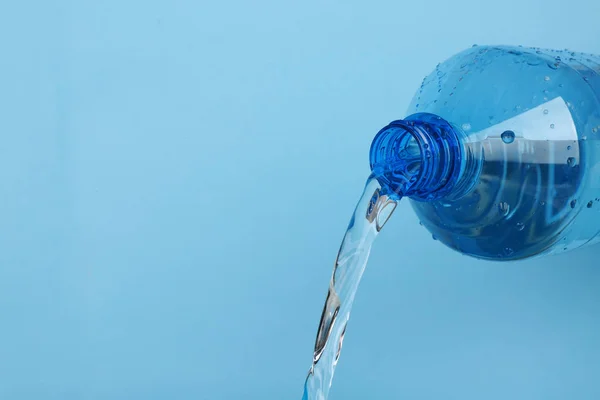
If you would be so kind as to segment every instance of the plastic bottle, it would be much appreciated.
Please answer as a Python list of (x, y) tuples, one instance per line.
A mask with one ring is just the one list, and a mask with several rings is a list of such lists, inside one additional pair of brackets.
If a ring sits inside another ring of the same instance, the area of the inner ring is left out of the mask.
[(392, 122), (378, 133), (372, 143), (370, 154), (371, 169), (384, 189), (398, 197), (408, 197), (422, 224), (442, 243), (467, 255), (489, 260), (512, 260), (557, 253), (598, 242), (600, 229), (600, 57), (589, 54), (533, 48), (498, 46), (474, 46), (442, 63), (425, 79), (410, 105), (407, 119)]

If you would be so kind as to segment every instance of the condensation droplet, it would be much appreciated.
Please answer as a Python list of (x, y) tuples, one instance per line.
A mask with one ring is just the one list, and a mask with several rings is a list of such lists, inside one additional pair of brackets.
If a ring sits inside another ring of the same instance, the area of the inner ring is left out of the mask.
[(504, 143), (509, 144), (514, 142), (515, 136), (514, 132), (510, 130), (506, 130), (501, 134), (501, 138)]

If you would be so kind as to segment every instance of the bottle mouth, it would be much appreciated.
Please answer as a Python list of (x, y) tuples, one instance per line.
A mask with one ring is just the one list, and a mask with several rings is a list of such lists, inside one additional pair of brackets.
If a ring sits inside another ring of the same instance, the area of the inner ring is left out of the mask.
[(423, 161), (425, 149), (424, 144), (419, 141), (417, 134), (405, 121), (399, 120), (391, 123), (379, 131), (372, 143), (370, 153), (371, 170), (383, 187), (401, 196), (409, 195), (410, 189), (418, 181), (422, 174)]
[(403, 120), (394, 121), (379, 131), (372, 142), (370, 152), (370, 164), (372, 172), (383, 188), (399, 197), (410, 197), (416, 200), (427, 201), (457, 193), (452, 193), (459, 180), (464, 162), (462, 143), (456, 131), (448, 122), (433, 114), (419, 113), (410, 116)]

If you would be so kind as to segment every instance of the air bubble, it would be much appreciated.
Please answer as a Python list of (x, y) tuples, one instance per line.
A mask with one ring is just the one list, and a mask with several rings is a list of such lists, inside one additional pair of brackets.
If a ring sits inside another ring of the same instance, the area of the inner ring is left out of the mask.
[(567, 160), (567, 166), (568, 164), (571, 168), (572, 167), (576, 166), (576, 162), (577, 163), (575, 158), (573, 157), (569, 157)]
[(471, 128), (471, 124), (469, 123), (463, 123), (462, 125), (462, 129), (465, 131), (469, 131)]
[(570, 206), (571, 208), (575, 208), (576, 204), (577, 204), (577, 200), (573, 199), (575, 200), (573, 200), (570, 202)]
[(567, 150), (571, 150), (572, 148), (572, 146), (568, 145), (567, 148)]
[(592, 133), (597, 133), (598, 132), (598, 128), (597, 127), (593, 127), (595, 128), (592, 128)]
[(555, 128), (555, 124), (550, 124), (550, 128), (553, 129)]
[(511, 256), (514, 252), (512, 248), (508, 247), (504, 248), (504, 254), (507, 256)]
[(593, 204), (593, 201), (589, 201), (587, 204), (587, 208), (592, 208)]
[(544, 109), (543, 112), (543, 114), (547, 115), (549, 112), (547, 109)]
[(516, 225), (517, 230), (519, 231), (523, 231), (525, 227), (525, 224), (521, 222), (518, 222)]
[(546, 81), (550, 81), (550, 77), (549, 76), (545, 76), (544, 79)]
[(437, 241), (438, 240), (436, 236), (434, 235), (432, 235), (432, 239), (435, 241)]
[(509, 144), (513, 143), (515, 139), (515, 134), (514, 132), (510, 130), (506, 130), (501, 134), (501, 138), (504, 143)]

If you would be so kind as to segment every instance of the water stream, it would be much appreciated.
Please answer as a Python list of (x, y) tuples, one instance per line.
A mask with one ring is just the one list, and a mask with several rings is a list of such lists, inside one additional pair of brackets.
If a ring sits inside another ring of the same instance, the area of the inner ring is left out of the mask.
[(372, 244), (379, 233), (395, 209), (400, 197), (396, 194), (392, 197), (385, 194), (378, 181), (371, 175), (367, 181), (364, 191), (355, 209), (337, 255), (325, 303), (320, 321), (313, 354), (313, 362), (307, 377), (304, 389), (303, 400), (323, 400), (327, 399), (336, 366), (339, 359), (353, 301), (368, 260)]

